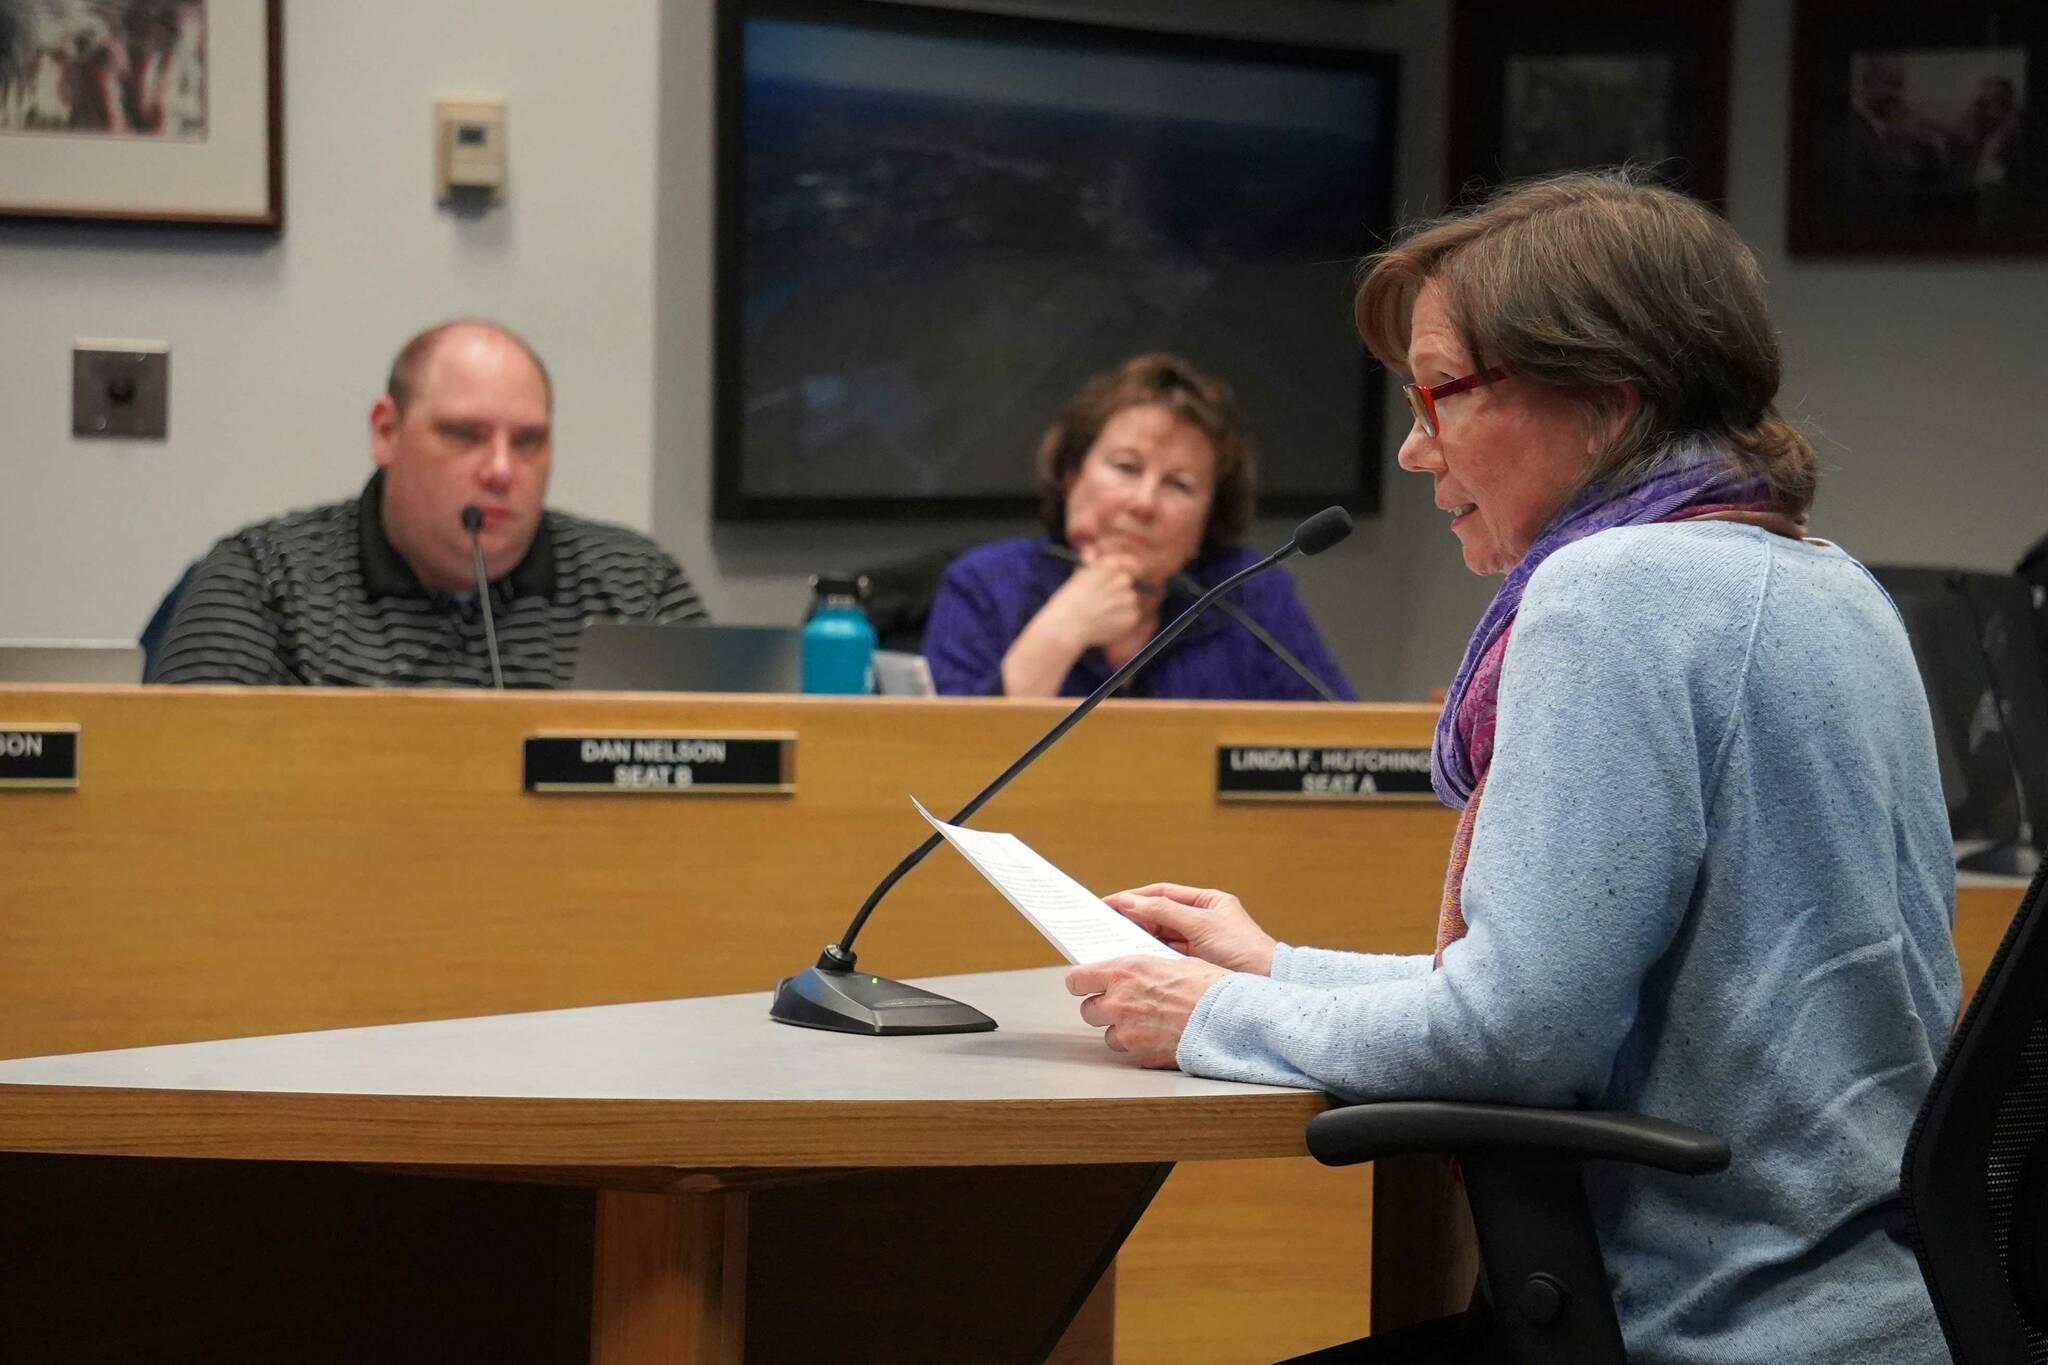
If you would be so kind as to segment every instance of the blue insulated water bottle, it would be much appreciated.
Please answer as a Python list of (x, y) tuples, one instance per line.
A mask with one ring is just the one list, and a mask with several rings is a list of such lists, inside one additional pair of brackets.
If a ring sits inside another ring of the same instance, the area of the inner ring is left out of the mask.
[(873, 658), (878, 639), (860, 604), (869, 589), (865, 576), (817, 575), (810, 580), (815, 602), (813, 612), (803, 630), (801, 681), (803, 693), (865, 695), (874, 692)]

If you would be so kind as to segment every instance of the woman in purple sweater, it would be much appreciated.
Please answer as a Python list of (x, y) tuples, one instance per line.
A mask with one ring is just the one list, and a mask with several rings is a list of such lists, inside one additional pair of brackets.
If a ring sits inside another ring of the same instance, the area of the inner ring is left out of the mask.
[[(1046, 537), (1021, 537), (978, 546), (950, 564), (934, 598), (923, 645), (939, 693), (953, 695), (1080, 696), (1092, 691), (1194, 598), (1257, 557), (1234, 543), (1249, 522), (1255, 501), (1255, 463), (1229, 388), (1174, 356), (1141, 355), (1093, 379), (1065, 406), (1040, 442), (1037, 461)], [(1123, 696), (1184, 699), (1305, 700), (1355, 698), (1282, 571), (1256, 578), (1226, 598), (1244, 619), (1213, 611), (1125, 686)]]

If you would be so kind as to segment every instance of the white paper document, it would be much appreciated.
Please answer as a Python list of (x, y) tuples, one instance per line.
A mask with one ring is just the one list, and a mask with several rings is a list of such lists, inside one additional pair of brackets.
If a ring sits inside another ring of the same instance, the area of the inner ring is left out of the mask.
[(913, 797), (919, 813), (1073, 964), (1090, 963), (1127, 955), (1182, 956), (1128, 920), (1013, 835), (950, 825), (936, 818)]

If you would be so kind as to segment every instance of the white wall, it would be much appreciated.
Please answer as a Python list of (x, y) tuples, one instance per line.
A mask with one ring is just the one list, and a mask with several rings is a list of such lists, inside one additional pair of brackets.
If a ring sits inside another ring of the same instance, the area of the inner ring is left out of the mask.
[[(432, 4), (366, 0), (354, 4), (289, 4), (285, 18), (286, 230), (279, 239), (203, 231), (0, 225), (0, 636), (132, 637), (184, 565), (231, 528), (285, 509), (350, 496), (370, 473), (364, 421), (395, 347), (416, 328), (455, 313), (488, 313), (523, 331), (553, 364), (561, 442), (554, 489), (563, 505), (646, 528), (652, 500), (653, 205), (657, 0), (565, 9), (549, 0)], [(75, 336), (153, 337), (172, 344), (169, 441), (81, 441), (70, 436), (70, 343)], [(435, 93), (500, 93), (509, 99), (510, 203), (464, 218), (433, 204), (429, 108)]]
[[(552, 361), (559, 391), (558, 504), (654, 530), (684, 562), (724, 620), (794, 620), (807, 572), (1012, 530), (985, 522), (788, 529), (714, 526), (709, 519), (712, 71), (709, 0), (645, 0), (566, 11), (543, 0), (416, 6), (379, 1), (288, 6), (288, 228), (275, 244), (207, 234), (0, 226), (0, 635), (130, 636), (182, 564), (235, 524), (350, 492), (368, 472), (361, 419), (397, 340), (412, 327), (453, 312), (491, 312), (528, 331)], [(1782, 252), (1789, 15), (1777, 0), (1737, 0), (1730, 217), (1763, 257), (1788, 355), (1786, 404), (1825, 435), (1831, 467), (1815, 525), (1867, 558), (2005, 567), (2048, 526), (2048, 440), (2037, 417), (2048, 331), (2048, 262), (1789, 261)], [(1300, 567), (1302, 590), (1364, 695), (1418, 698), (1446, 680), (1491, 586), (1466, 574), (1424, 482), (1393, 469), (1399, 402), (1388, 403), (1384, 513), (1326, 560)], [(989, 7), (1048, 14), (1089, 13), (1403, 53), (1400, 208), (1423, 213), (1441, 202), (1448, 0), (980, 0)], [(170, 443), (83, 443), (68, 436), (68, 345), (74, 335), (157, 336), (175, 345)], [(500, 91), (511, 99), (512, 202), (482, 219), (460, 219), (430, 204), (427, 117), (433, 92)], [(1278, 539), (1285, 525), (1262, 524), (1255, 539)]]

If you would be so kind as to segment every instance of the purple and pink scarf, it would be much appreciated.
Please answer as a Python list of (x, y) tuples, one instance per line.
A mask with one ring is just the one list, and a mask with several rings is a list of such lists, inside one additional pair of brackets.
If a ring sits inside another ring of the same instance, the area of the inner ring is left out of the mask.
[(1441, 967), (1444, 950), (1467, 932), (1462, 910), (1462, 887), (1476, 817), (1493, 755), (1501, 674), (1508, 642), (1528, 579), (1553, 552), (1586, 537), (1611, 528), (1733, 514), (1742, 519), (1771, 520), (1763, 485), (1704, 452), (1677, 467), (1650, 477), (1617, 494), (1599, 486), (1587, 489), (1564, 508), (1509, 572), (1477, 626), (1449, 688), (1432, 747), (1432, 783), (1441, 801), (1461, 812), (1448, 863), (1435, 950), (1435, 964)]

